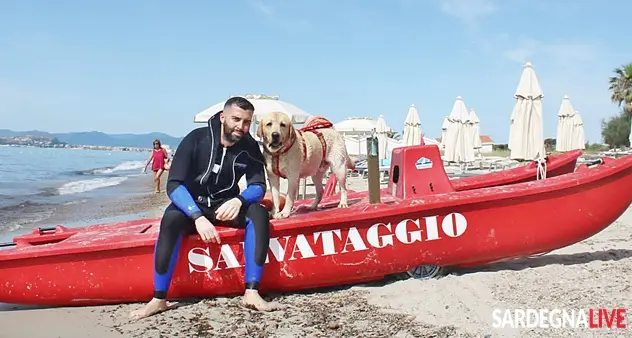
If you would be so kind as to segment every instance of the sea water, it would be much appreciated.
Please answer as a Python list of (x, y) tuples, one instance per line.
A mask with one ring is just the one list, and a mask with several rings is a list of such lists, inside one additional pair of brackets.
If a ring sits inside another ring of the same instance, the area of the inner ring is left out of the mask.
[(129, 180), (141, 175), (141, 171), (150, 154), (146, 152), (49, 148), (0, 146), (0, 233), (8, 231), (24, 223), (35, 222), (46, 216), (38, 212), (45, 205), (77, 203), (86, 198), (97, 198), (101, 195), (113, 192), (112, 188), (126, 184)]

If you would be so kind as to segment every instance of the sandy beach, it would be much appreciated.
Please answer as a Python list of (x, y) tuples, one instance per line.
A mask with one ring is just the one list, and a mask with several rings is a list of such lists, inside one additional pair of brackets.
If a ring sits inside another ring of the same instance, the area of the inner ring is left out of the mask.
[[(632, 305), (631, 291), (632, 255), (632, 210), (628, 209), (614, 224), (595, 236), (572, 246), (538, 257), (494, 264), (467, 270), (455, 271), (442, 278), (423, 281), (394, 276), (380, 282), (290, 294), (265, 296), (285, 305), (282, 310), (271, 313), (259, 313), (239, 307), (240, 297), (212, 299), (183, 303), (176, 309), (136, 322), (128, 322), (127, 314), (141, 304), (77, 308), (37, 308), (6, 306), (0, 309), (0, 338), (36, 337), (228, 337), (233, 336), (268, 337), (621, 337), (630, 335), (630, 328), (624, 330), (518, 329), (499, 330), (492, 327), (492, 310), (522, 308), (571, 309), (597, 307), (609, 308), (620, 307), (630, 309)], [(168, 201), (164, 194), (148, 193), (123, 205), (99, 207), (101, 217), (126, 212), (144, 213), (150, 217), (159, 216)], [(349, 184), (352, 190), (366, 190), (366, 182), (354, 178)]]

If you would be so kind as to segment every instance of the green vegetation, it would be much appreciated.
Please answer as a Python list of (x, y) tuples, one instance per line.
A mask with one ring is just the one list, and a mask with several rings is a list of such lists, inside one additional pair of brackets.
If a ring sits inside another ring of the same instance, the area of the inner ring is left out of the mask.
[(613, 103), (617, 103), (620, 108), (628, 115), (632, 114), (632, 63), (630, 63), (614, 70), (613, 71), (616, 75), (609, 78), (609, 89), (611, 93), (611, 99)]
[(482, 154), (486, 156), (503, 157), (509, 157), (510, 153), (510, 150), (508, 149), (495, 149), (491, 151), (493, 152), (483, 153)]
[(615, 148), (624, 146), (629, 147), (630, 121), (630, 115), (624, 111), (621, 111), (618, 115), (610, 117), (607, 119), (602, 120), (602, 135), (604, 142), (610, 146)]
[(27, 135), (29, 136), (13, 137), (0, 137), (0, 145), (30, 146), (50, 148), (51, 147), (65, 147), (67, 143), (61, 142), (56, 138), (47, 137), (41, 136), (35, 136)]
[(609, 147), (605, 145), (597, 143), (592, 143), (588, 142), (585, 144), (585, 148), (584, 153), (591, 154), (596, 154), (600, 152), (609, 150)]
[(601, 132), (604, 142), (613, 148), (622, 147), (629, 147), (630, 122), (632, 115), (632, 63), (629, 63), (613, 70), (615, 75), (609, 78), (609, 88), (611, 95), (611, 101), (617, 104), (622, 109), (620, 113), (607, 119), (602, 120), (602, 130)]

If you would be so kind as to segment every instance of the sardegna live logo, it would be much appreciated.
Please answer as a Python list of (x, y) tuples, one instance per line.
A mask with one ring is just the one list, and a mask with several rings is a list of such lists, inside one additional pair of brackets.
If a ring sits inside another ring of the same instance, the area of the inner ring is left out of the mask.
[(628, 325), (626, 320), (627, 308), (590, 308), (588, 309), (496, 309), (492, 313), (492, 327), (497, 328), (575, 328), (600, 329), (627, 329)]

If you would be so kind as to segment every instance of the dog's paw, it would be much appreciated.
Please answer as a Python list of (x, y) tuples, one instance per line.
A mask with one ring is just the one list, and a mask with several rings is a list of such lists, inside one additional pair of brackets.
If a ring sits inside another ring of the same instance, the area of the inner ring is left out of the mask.
[(281, 219), (289, 217), (290, 211), (282, 211), (282, 212), (275, 213), (273, 217), (276, 219)]
[(347, 208), (348, 206), (348, 204), (346, 203), (340, 202), (338, 206), (338, 208)]

